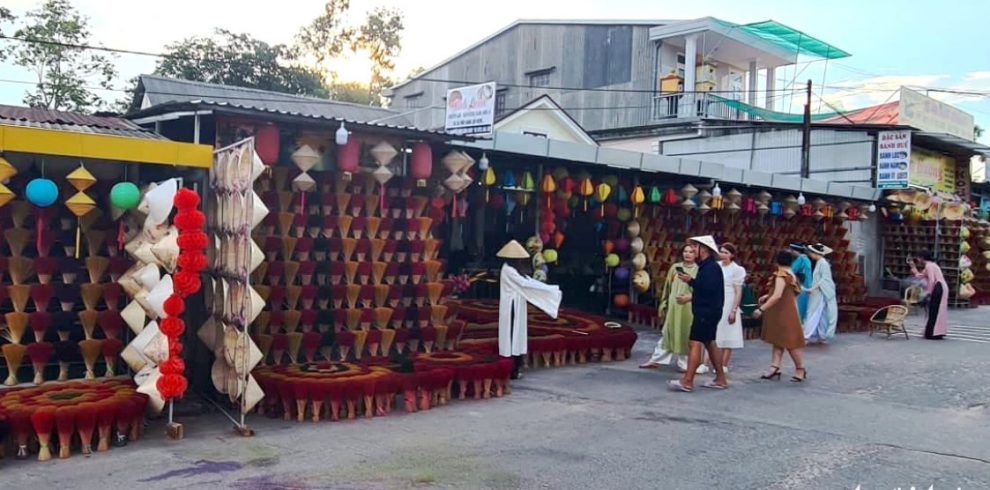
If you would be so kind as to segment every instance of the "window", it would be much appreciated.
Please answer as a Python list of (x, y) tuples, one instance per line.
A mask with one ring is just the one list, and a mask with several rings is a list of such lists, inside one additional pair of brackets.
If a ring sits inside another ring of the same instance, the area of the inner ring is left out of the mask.
[(496, 117), (500, 116), (506, 112), (506, 91), (498, 91), (496, 95), (495, 104), (495, 115)]
[(419, 92), (417, 93), (408, 95), (404, 97), (405, 101), (405, 106), (410, 109), (415, 109), (424, 107), (424, 101), (423, 92)]
[(542, 138), (546, 138), (549, 136), (545, 133), (534, 131), (530, 131), (524, 130), (523, 129), (522, 134), (530, 136), (538, 137)]
[(551, 85), (551, 75), (555, 68), (550, 68), (530, 72), (526, 73), (529, 79), (529, 87), (547, 87)]
[(685, 77), (685, 62), (686, 58), (684, 53), (677, 53), (677, 60), (676, 64), (678, 77), (679, 76), (683, 78)]

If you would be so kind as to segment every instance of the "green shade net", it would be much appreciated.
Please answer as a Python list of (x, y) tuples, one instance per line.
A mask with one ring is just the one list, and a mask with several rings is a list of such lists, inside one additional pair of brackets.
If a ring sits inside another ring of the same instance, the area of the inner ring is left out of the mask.
[(736, 24), (720, 20), (725, 25), (749, 33), (788, 51), (797, 54), (824, 59), (837, 59), (851, 56), (849, 53), (793, 28), (772, 20), (746, 24)]
[[(798, 123), (803, 122), (803, 114), (795, 114), (773, 111), (758, 107), (736, 100), (723, 98), (712, 94), (707, 95), (716, 103), (723, 104), (728, 107), (749, 114), (765, 121), (775, 122)], [(811, 114), (812, 121), (817, 121), (831, 118), (842, 115), (838, 112), (832, 112), (828, 113)]]

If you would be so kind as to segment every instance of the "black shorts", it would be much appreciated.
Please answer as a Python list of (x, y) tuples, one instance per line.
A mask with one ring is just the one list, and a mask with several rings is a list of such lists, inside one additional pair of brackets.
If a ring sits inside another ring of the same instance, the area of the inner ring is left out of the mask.
[(700, 342), (706, 345), (716, 340), (716, 338), (718, 323), (720, 319), (716, 317), (715, 319), (695, 317), (691, 326), (690, 339), (692, 341)]

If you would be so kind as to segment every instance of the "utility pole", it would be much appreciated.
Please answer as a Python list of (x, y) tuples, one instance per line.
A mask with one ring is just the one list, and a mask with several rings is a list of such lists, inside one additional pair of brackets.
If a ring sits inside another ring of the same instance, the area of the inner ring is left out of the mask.
[(810, 178), (810, 149), (811, 127), (811, 107), (812, 81), (809, 79), (806, 86), (806, 102), (804, 106), (802, 134), (801, 170), (800, 174), (802, 178)]

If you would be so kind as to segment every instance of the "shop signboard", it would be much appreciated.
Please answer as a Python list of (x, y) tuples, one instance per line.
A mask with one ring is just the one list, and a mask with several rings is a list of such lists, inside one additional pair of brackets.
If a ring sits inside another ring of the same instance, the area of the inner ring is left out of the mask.
[(946, 133), (972, 141), (976, 138), (974, 133), (975, 125), (974, 117), (966, 112), (915, 91), (902, 87), (900, 91), (900, 100), (898, 106), (898, 124), (910, 126), (929, 132)]
[(933, 191), (954, 194), (956, 190), (955, 171), (955, 161), (950, 157), (915, 147), (911, 150), (910, 173), (910, 184), (932, 189)]
[(877, 187), (881, 189), (902, 189), (908, 187), (912, 161), (911, 154), (911, 130), (899, 130), (897, 131), (882, 131), (878, 133), (877, 176)]
[(496, 95), (496, 82), (487, 83), (455, 88), (448, 90), (446, 101), (445, 132), (458, 135), (482, 136), (491, 134), (493, 130)]

